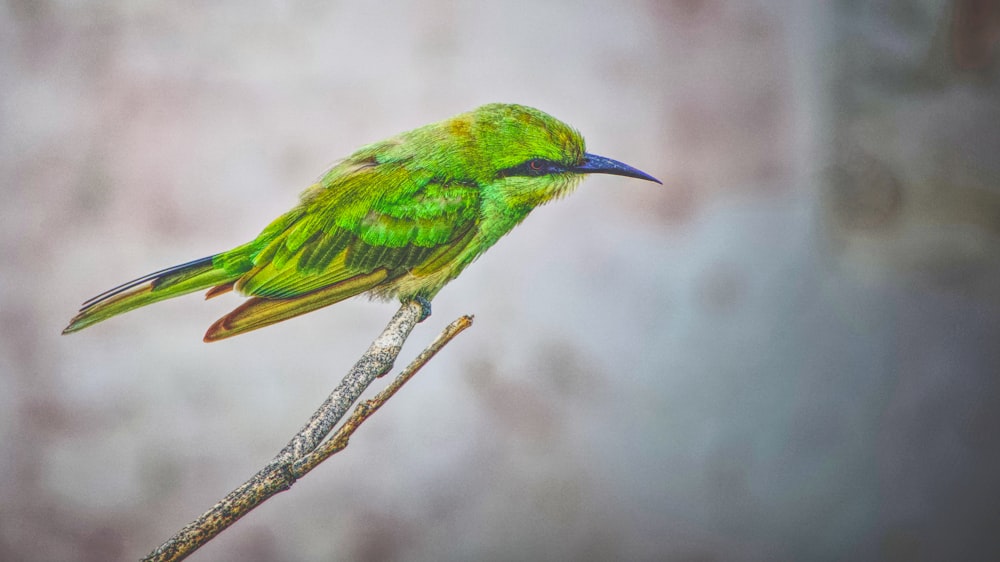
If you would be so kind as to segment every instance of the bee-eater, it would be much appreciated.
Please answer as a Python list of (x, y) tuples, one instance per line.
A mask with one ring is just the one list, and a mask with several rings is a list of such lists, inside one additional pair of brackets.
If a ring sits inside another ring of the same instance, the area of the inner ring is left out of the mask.
[(253, 241), (221, 253), (151, 273), (107, 291), (85, 302), (63, 333), (71, 333), (111, 317), (164, 299), (207, 289), (206, 299), (234, 290), (251, 298), (209, 327), (203, 341), (210, 342), (276, 323), (363, 293), (382, 299), (418, 300), (426, 304), (448, 283), (537, 207), (570, 192), (587, 173), (621, 175), (661, 183), (657, 179), (624, 163), (585, 152), (584, 138), (570, 126), (534, 108), (509, 104), (491, 104), (358, 149), (305, 190), (298, 205), (271, 223)]

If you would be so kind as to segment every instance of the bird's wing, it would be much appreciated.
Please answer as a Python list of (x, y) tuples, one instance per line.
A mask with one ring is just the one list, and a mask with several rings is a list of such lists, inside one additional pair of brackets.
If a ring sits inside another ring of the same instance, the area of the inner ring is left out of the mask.
[(379, 166), (360, 168), (331, 186), (314, 188), (305, 196), (302, 204), (287, 217), (275, 222), (281, 226), (254, 259), (254, 267), (236, 282), (236, 288), (247, 295), (276, 299), (295, 297), (355, 278), (389, 279), (413, 270), (425, 271), (436, 264), (445, 265), (442, 259), (470, 241), (478, 216), (480, 191), (474, 183), (443, 179), (399, 166)]

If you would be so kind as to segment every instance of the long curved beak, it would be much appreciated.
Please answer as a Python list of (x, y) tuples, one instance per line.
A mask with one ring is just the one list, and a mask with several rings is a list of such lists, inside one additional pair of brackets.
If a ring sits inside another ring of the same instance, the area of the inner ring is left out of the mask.
[(578, 173), (599, 173), (624, 176), (655, 182), (662, 185), (661, 181), (650, 175), (626, 164), (609, 158), (589, 153), (585, 153), (583, 163), (572, 168), (571, 171)]

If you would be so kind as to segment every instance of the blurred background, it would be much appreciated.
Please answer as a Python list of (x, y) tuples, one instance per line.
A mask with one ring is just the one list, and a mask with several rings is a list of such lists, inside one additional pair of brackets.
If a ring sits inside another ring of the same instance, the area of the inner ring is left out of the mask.
[(351, 446), (199, 551), (193, 560), (986, 560), (1000, 554), (1000, 6), (991, 0), (765, 1), (268, 2), (168, 3), (103, 0), (93, 2), (17, 1), (0, 4), (0, 498), (0, 560), (136, 560), (255, 472), (288, 441), (397, 309), (360, 298), (233, 340), (203, 345), (204, 329), (240, 301), (232, 294), (207, 302), (194, 295), (133, 312), (66, 338), (58, 334), (83, 300), (131, 278), (249, 241), (332, 163), (363, 144), (497, 100), (533, 105), (579, 128), (593, 152), (625, 161), (664, 180), (663, 186), (610, 176), (589, 178), (572, 197), (538, 211), (436, 297), (433, 316), (415, 331), (399, 362), (403, 364), (458, 314), (476, 314), (476, 322), (352, 438)]

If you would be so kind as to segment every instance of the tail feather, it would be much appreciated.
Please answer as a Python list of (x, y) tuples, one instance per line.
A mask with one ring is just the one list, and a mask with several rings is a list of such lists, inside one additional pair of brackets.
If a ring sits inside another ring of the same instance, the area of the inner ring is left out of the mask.
[(258, 297), (252, 298), (216, 322), (209, 328), (204, 337), (205, 342), (216, 341), (273, 324), (333, 304), (371, 289), (386, 279), (388, 274), (385, 269), (378, 269), (370, 273), (359, 275), (302, 295), (281, 299)]
[(228, 293), (234, 290), (235, 285), (236, 281), (231, 281), (226, 283), (213, 287), (207, 291), (204, 298), (207, 300), (211, 299), (220, 295)]
[(204, 258), (156, 271), (146, 275), (122, 284), (93, 297), (84, 302), (81, 306), (81, 311), (124, 292), (135, 287), (151, 281), (155, 284), (158, 278), (164, 278), (177, 273), (189, 272), (199, 266), (211, 265), (214, 256), (209, 256)]
[(72, 333), (109, 318), (155, 302), (234, 281), (241, 274), (228, 272), (224, 269), (214, 267), (213, 262), (214, 255), (201, 259), (158, 271), (120, 285), (84, 302), (79, 312), (62, 332), (64, 334)]

